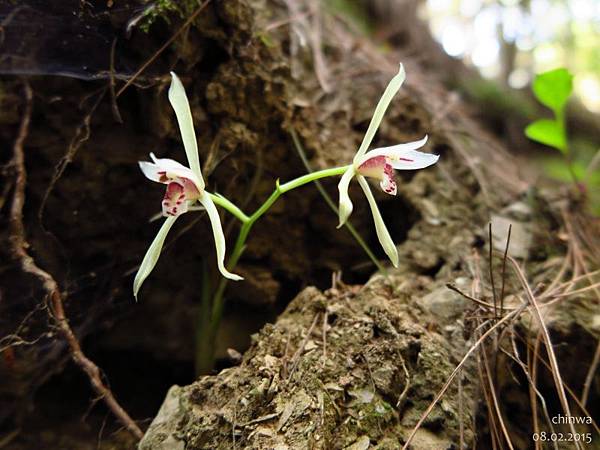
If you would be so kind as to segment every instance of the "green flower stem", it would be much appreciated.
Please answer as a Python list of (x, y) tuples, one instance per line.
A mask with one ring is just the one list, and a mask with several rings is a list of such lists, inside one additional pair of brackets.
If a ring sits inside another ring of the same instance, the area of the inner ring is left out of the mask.
[[(234, 270), (245, 248), (245, 244), (249, 233), (254, 224), (277, 200), (280, 196), (294, 189), (319, 179), (334, 176), (342, 175), (350, 166), (343, 166), (322, 170), (307, 174), (283, 184), (276, 182), (276, 188), (266, 201), (250, 216), (246, 215), (234, 204), (222, 196), (210, 194), (214, 202), (228, 211), (242, 222), (241, 227), (227, 266), (228, 271)], [(224, 292), (229, 281), (222, 276), (213, 297), (210, 325), (202, 327), (198, 334), (196, 370), (198, 375), (208, 373), (212, 370), (215, 352), (214, 342), (222, 316), (224, 304)]]
[[(374, 264), (381, 273), (387, 274), (386, 269), (376, 257), (362, 237), (348, 219), (344, 224), (344, 225)], [(299, 137), (294, 128), (290, 128), (289, 131), (291, 135), (297, 151), (306, 169), (309, 173), (313, 173), (311, 168), (301, 143)], [(328, 205), (337, 216), (339, 212), (338, 207), (325, 190), (322, 185), (318, 180), (315, 180), (315, 185)]]
[(238, 207), (226, 198), (220, 194), (216, 194), (208, 193), (214, 203), (222, 207), (228, 211), (243, 223), (247, 222), (250, 218)]
[(334, 176), (342, 175), (352, 165), (348, 165), (339, 167), (317, 171), (310, 173), (288, 182), (282, 185), (278, 186), (279, 190), (282, 194), (301, 186), (313, 181), (323, 178)]

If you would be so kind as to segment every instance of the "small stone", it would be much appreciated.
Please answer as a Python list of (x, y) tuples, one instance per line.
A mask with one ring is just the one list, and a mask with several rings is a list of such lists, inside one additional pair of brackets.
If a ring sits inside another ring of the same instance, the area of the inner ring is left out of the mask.
[(349, 390), (348, 394), (356, 399), (358, 403), (364, 404), (368, 404), (372, 402), (374, 397), (374, 392), (370, 390), (364, 389), (358, 389), (354, 390)]
[(171, 432), (170, 427), (172, 423), (176, 423), (185, 413), (185, 408), (182, 404), (182, 395), (184, 395), (184, 389), (178, 386), (174, 385), (169, 390), (157, 415), (152, 422), (146, 433), (140, 442), (139, 447), (140, 450), (182, 450), (186, 447), (184, 441), (178, 439)]
[(525, 222), (531, 219), (532, 212), (531, 207), (527, 204), (523, 202), (515, 202), (504, 209), (502, 213), (506, 213), (509, 216), (519, 221)]
[(498, 215), (492, 215), (491, 221), (492, 225), (492, 239), (494, 248), (501, 253), (505, 251), (508, 235), (508, 230), (512, 225), (508, 254), (516, 258), (523, 259), (527, 258), (529, 254), (531, 246), (531, 233), (528, 227), (525, 223), (514, 220)]
[(440, 287), (424, 297), (417, 299), (417, 303), (423, 308), (432, 314), (446, 320), (452, 320), (461, 317), (467, 305), (467, 301), (462, 296), (446, 287)]
[(242, 359), (242, 354), (236, 350), (232, 348), (228, 348), (227, 350), (227, 354), (231, 362), (236, 364), (240, 362)]
[(304, 351), (307, 352), (315, 349), (319, 347), (318, 346), (313, 340), (309, 340), (306, 344), (304, 348)]
[(349, 446), (346, 447), (345, 450), (366, 450), (369, 448), (370, 444), (370, 438), (367, 436), (361, 436), (361, 437), (357, 439), (354, 443)]

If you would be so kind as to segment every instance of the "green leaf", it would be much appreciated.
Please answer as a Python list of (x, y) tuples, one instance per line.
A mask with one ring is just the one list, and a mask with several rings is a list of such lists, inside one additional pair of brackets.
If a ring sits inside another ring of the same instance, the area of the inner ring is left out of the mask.
[(554, 111), (557, 116), (561, 113), (573, 89), (573, 76), (565, 67), (538, 74), (533, 83), (533, 91), (536, 97), (540, 102)]
[(565, 132), (563, 127), (558, 121), (546, 119), (541, 119), (532, 123), (526, 127), (525, 132), (527, 137), (535, 141), (554, 148), (566, 154), (567, 150)]

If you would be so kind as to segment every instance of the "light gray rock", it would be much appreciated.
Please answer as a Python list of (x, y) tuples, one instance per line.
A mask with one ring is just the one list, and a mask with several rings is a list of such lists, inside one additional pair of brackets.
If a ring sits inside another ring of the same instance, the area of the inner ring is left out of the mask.
[(501, 252), (505, 251), (509, 228), (512, 225), (509, 250), (509, 255), (521, 259), (526, 259), (529, 255), (532, 243), (532, 239), (528, 224), (500, 215), (492, 215), (491, 220), (493, 233), (492, 237), (494, 249)]
[(431, 314), (440, 318), (446, 321), (452, 321), (461, 317), (467, 305), (467, 301), (461, 296), (455, 292), (444, 286), (433, 291), (427, 295), (417, 300), (417, 303), (425, 310)]
[(157, 415), (152, 422), (146, 433), (138, 445), (138, 450), (184, 450), (185, 446), (184, 442), (176, 438), (172, 433), (172, 424), (177, 423), (178, 419), (185, 413), (185, 408), (182, 403), (185, 399), (182, 395), (184, 389), (174, 384), (169, 390)]

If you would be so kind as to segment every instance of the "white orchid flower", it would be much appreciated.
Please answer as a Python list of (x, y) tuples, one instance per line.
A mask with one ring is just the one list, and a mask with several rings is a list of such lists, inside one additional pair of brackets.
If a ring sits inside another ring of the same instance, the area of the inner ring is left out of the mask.
[(224, 277), (234, 280), (242, 280), (240, 276), (231, 273), (224, 267), (224, 260), (226, 249), (225, 239), (217, 209), (209, 194), (206, 190), (200, 166), (197, 144), (190, 107), (183, 85), (177, 76), (171, 71), (172, 80), (168, 94), (169, 100), (175, 112), (179, 126), (184, 147), (190, 168), (185, 166), (174, 160), (156, 158), (154, 154), (150, 154), (152, 162), (139, 162), (140, 168), (145, 176), (153, 181), (166, 184), (166, 192), (162, 202), (162, 214), (167, 217), (149, 248), (134, 279), (133, 292), (136, 298), (141, 285), (155, 267), (166, 237), (173, 224), (178, 217), (189, 210), (195, 202), (199, 201), (209, 217), (215, 242), (218, 267)]
[(402, 63), (398, 72), (391, 80), (378, 103), (366, 133), (359, 149), (354, 157), (353, 162), (342, 176), (338, 185), (339, 195), (339, 228), (346, 222), (352, 212), (353, 206), (348, 191), (350, 182), (355, 175), (366, 196), (372, 213), (378, 238), (384, 250), (396, 268), (398, 264), (398, 255), (396, 247), (383, 220), (365, 176), (380, 180), (381, 189), (392, 196), (397, 194), (397, 186), (394, 180), (394, 170), (414, 170), (427, 167), (437, 162), (440, 156), (415, 151), (426, 143), (427, 136), (421, 140), (409, 143), (375, 149), (367, 152), (386, 111), (391, 101), (402, 85), (406, 76)]

